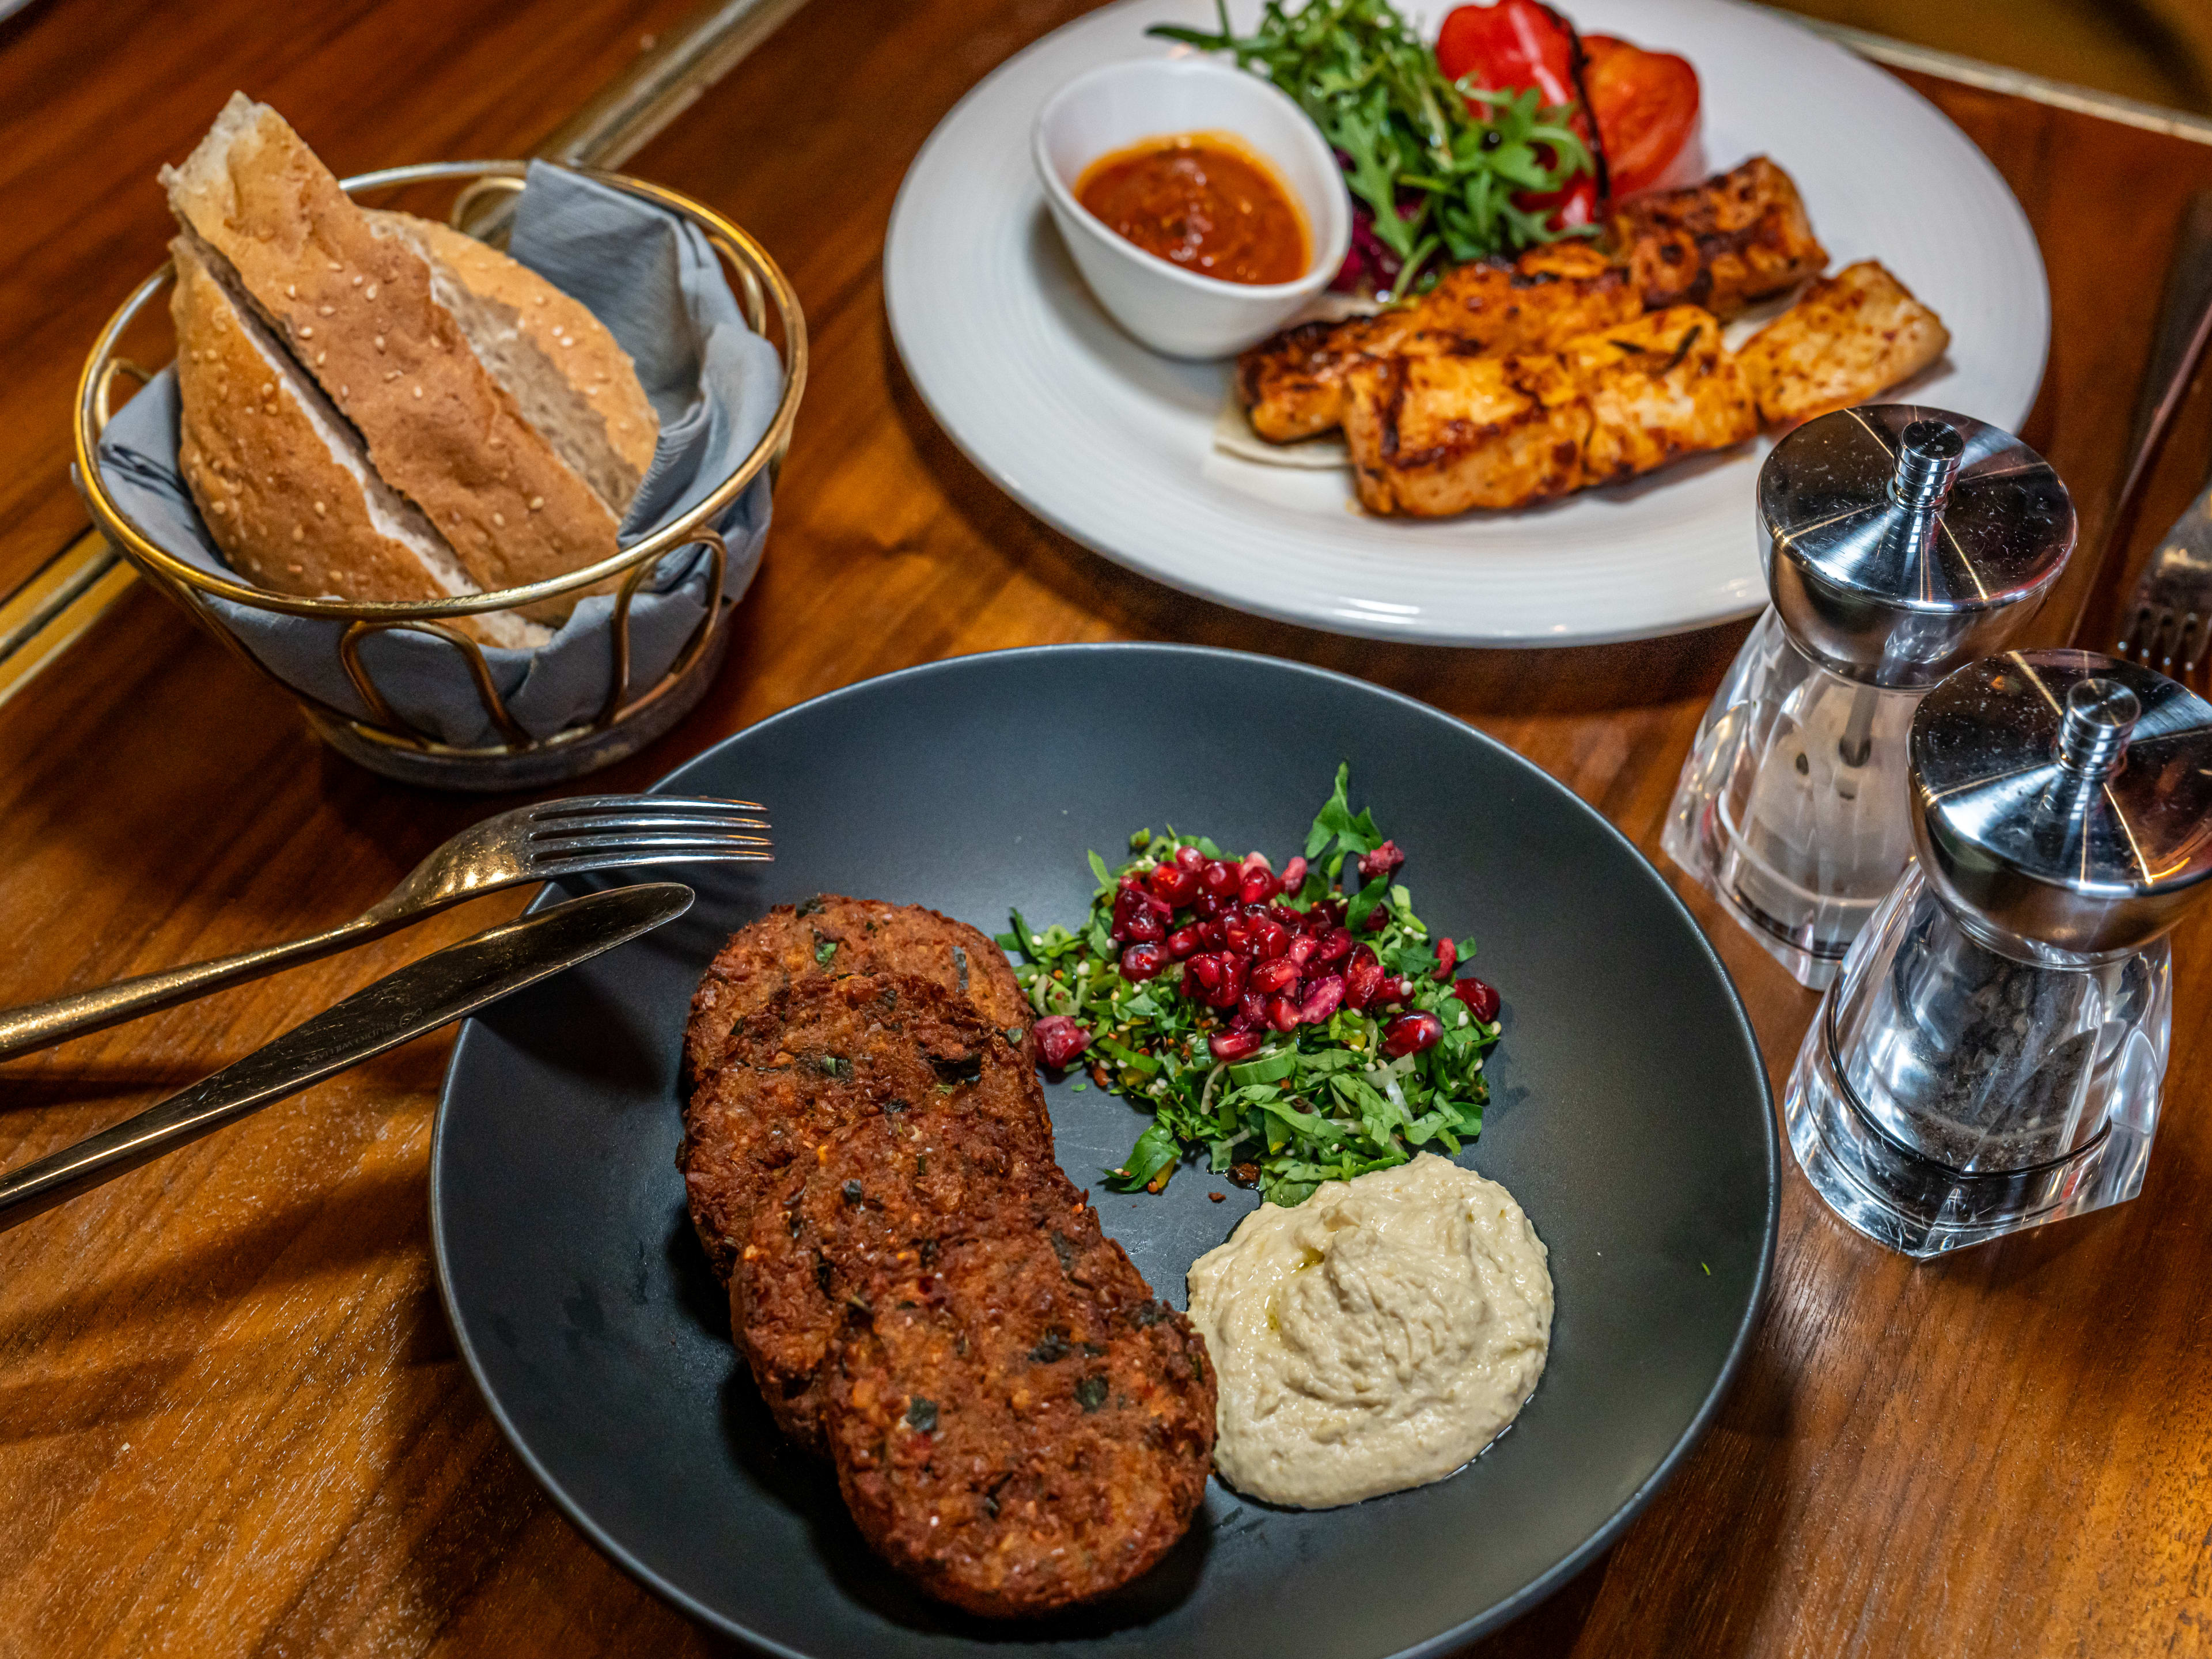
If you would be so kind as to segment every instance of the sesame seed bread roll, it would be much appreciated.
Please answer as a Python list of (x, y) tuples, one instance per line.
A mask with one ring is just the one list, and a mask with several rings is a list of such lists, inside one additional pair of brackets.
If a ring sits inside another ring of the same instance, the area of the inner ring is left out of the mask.
[[(173, 212), (220, 259), (243, 295), (362, 435), (376, 471), (429, 517), (479, 589), (507, 588), (550, 579), (615, 554), (617, 514), (524, 416), (514, 398), (481, 362), (453, 315), (434, 298), (431, 266), (400, 238), (379, 236), (318, 158), (274, 111), (236, 94), (183, 167), (161, 170)], [(566, 617), (578, 594), (535, 606), (529, 614), (549, 621)]]
[(375, 234), (398, 237), (426, 259), (433, 269), (433, 295), (456, 317), (480, 360), (515, 398), (524, 415), (618, 516), (627, 510), (654, 456), (659, 422), (627, 354), (586, 307), (507, 254), (448, 225), (400, 212), (371, 210), (366, 215)]
[[(477, 592), (443, 538), (416, 508), (386, 485), (370, 465), (358, 436), (263, 325), (227, 289), (191, 235), (172, 242), (178, 275), (170, 305), (177, 337), (176, 370), (181, 405), (180, 470), (215, 541), (234, 569), (264, 588), (294, 595), (380, 601), (431, 600)], [(455, 619), (454, 624), (486, 644), (531, 647), (550, 637), (546, 629), (510, 613)]]

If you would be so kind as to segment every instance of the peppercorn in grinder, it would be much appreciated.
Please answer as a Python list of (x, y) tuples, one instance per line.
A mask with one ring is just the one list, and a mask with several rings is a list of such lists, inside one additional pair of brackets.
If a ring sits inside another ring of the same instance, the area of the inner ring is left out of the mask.
[(1816, 1191), (1850, 1225), (1904, 1254), (1923, 1258), (2131, 1199), (2140, 1190), (2159, 1111), (2170, 1028), (2170, 930), (2212, 885), (2212, 706), (2155, 671), (2074, 650), (2013, 653), (1974, 663), (1946, 678), (1921, 704), (1910, 729), (1911, 826), (1917, 856), (1856, 943), (1817, 1012), (1790, 1079), (1784, 1111), (1795, 1153)]
[(1662, 846), (1805, 985), (1830, 984), (1850, 945), (1894, 884), (1910, 854), (1905, 755), (1906, 734), (1920, 698), (1950, 671), (2008, 644), (2032, 617), (2074, 548), (2075, 517), (2066, 488), (2042, 458), (2000, 428), (1936, 409), (1893, 404), (1833, 413), (1808, 423), (1778, 442), (1761, 469), (1756, 504), (1771, 605), (1747, 639), (1707, 712), (1676, 789)]

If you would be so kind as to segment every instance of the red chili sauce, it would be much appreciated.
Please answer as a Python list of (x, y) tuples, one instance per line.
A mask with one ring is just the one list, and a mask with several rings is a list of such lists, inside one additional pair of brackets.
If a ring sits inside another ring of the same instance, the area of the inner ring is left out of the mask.
[(1292, 198), (1266, 162), (1235, 140), (1221, 135), (1195, 134), (1157, 138), (1104, 156), (1086, 167), (1074, 191), (1084, 208), (1135, 246), (1199, 275), (1247, 285), (1293, 282), (1307, 273), (1311, 255), (1304, 220)]

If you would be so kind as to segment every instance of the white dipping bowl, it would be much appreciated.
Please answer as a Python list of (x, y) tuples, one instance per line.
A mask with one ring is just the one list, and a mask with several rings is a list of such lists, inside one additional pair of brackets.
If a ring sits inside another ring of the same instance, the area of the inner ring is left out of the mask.
[[(1288, 96), (1253, 74), (1196, 58), (1168, 58), (1116, 63), (1085, 73), (1060, 89), (1042, 108), (1033, 128), (1032, 153), (1054, 223), (1093, 295), (1122, 328), (1152, 349), (1178, 358), (1210, 359), (1232, 356), (1277, 331), (1324, 289), (1346, 258), (1352, 226), (1348, 196), (1337, 161), (1317, 128)], [(1268, 162), (1303, 211), (1311, 249), (1309, 270), (1295, 282), (1261, 285), (1237, 283), (1194, 273), (1136, 247), (1083, 208), (1073, 191), (1085, 169), (1103, 156), (1152, 140), (1184, 135), (1231, 135)]]

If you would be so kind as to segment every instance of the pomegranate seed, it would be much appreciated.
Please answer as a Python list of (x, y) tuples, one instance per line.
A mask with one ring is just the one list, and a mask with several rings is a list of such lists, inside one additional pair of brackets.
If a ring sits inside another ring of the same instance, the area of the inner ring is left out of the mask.
[(1249, 915), (1242, 910), (1234, 910), (1224, 914), (1220, 921), (1224, 945), (1229, 951), (1240, 956), (1249, 955), (1254, 951), (1255, 934), (1253, 923)]
[(1437, 953), (1439, 964), (1434, 976), (1438, 982), (1450, 983), (1453, 970), (1457, 960), (1457, 950), (1455, 941), (1449, 938), (1443, 938), (1438, 942)]
[(1294, 856), (1285, 866), (1280, 876), (1280, 888), (1285, 892), (1295, 893), (1303, 886), (1309, 869), (1308, 860), (1304, 856)]
[(1122, 891), (1134, 890), (1142, 886), (1143, 874), (1135, 871), (1123, 872), (1118, 878), (1118, 887)]
[(1345, 983), (1340, 975), (1324, 975), (1308, 983), (1298, 1015), (1300, 1024), (1317, 1024), (1327, 1020), (1335, 1012), (1344, 999)]
[(1309, 936), (1302, 935), (1291, 939), (1285, 956), (1303, 968), (1310, 962), (1318, 948), (1318, 941)]
[(1240, 902), (1248, 906), (1258, 905), (1274, 896), (1280, 890), (1280, 884), (1271, 872), (1263, 867), (1256, 867), (1248, 863), (1242, 873), (1238, 894)]
[(1124, 942), (1134, 945), (1159, 943), (1164, 937), (1165, 931), (1158, 916), (1152, 911), (1146, 909), (1133, 916), (1113, 935)]
[(1143, 981), (1157, 975), (1168, 965), (1169, 958), (1166, 951), (1158, 943), (1139, 943), (1132, 945), (1121, 953), (1119, 966), (1123, 979), (1133, 981)]
[(1250, 1026), (1267, 1023), (1268, 1013), (1267, 1000), (1256, 993), (1248, 991), (1241, 998), (1238, 1005), (1240, 1019)]
[(1207, 918), (1194, 924), (1201, 940), (1208, 946), (1214, 949), (1221, 949), (1224, 943), (1223, 925), (1218, 918)]
[(1211, 954), (1201, 953), (1190, 956), (1186, 962), (1187, 974), (1201, 994), (1210, 993), (1218, 988), (1227, 976), (1227, 967), (1223, 958)]
[(1394, 975), (1383, 981), (1377, 989), (1374, 1000), (1385, 1005), (1405, 1002), (1411, 996), (1413, 988), (1410, 981), (1402, 975)]
[(1478, 978), (1470, 976), (1458, 980), (1453, 987), (1454, 994), (1465, 1004), (1474, 1018), (1487, 1024), (1497, 1018), (1502, 998), (1497, 989)]
[(1422, 1052), (1434, 1046), (1441, 1038), (1443, 1030), (1441, 1020), (1435, 1015), (1424, 1011), (1403, 1015), (1391, 1021), (1384, 1027), (1381, 1040), (1383, 1051), (1395, 1057)]
[(1297, 983), (1300, 976), (1299, 965), (1286, 956), (1261, 963), (1251, 970), (1248, 977), (1248, 984), (1252, 991), (1266, 995), (1272, 995), (1286, 990)]
[(1165, 943), (1170, 956), (1179, 961), (1187, 959), (1198, 951), (1202, 941), (1196, 927), (1184, 927), (1168, 935)]
[(1360, 858), (1358, 864), (1358, 872), (1363, 883), (1395, 873), (1404, 864), (1406, 854), (1391, 841), (1386, 840), (1382, 845)]
[(1201, 920), (1211, 920), (1220, 915), (1224, 902), (1210, 893), (1200, 891), (1191, 902), (1190, 908), (1195, 916)]
[(1309, 913), (1316, 928), (1341, 927), (1346, 912), (1346, 906), (1339, 900), (1325, 899), (1316, 902)]
[(1040, 1055), (1053, 1070), (1063, 1069), (1091, 1044), (1091, 1035), (1071, 1017), (1054, 1015), (1039, 1018), (1031, 1028)]
[(1150, 914), (1148, 897), (1140, 886), (1125, 884), (1117, 891), (1112, 908), (1112, 927), (1117, 933), (1126, 928), (1132, 917)]
[(1386, 903), (1378, 903), (1370, 913), (1362, 926), (1362, 932), (1380, 932), (1386, 924), (1389, 913), (1389, 906)]
[(1148, 878), (1147, 885), (1154, 896), (1173, 908), (1187, 904), (1200, 892), (1198, 877), (1193, 872), (1175, 865), (1163, 865), (1155, 869)]
[(1263, 1012), (1261, 1017), (1255, 1017), (1248, 1012), (1241, 1006), (1231, 1018), (1228, 1029), (1233, 1031), (1262, 1031), (1266, 1029)]
[(1237, 1005), (1244, 992), (1247, 963), (1242, 957), (1225, 955), (1216, 959), (1223, 963), (1224, 970), (1221, 984), (1207, 994), (1206, 1000), (1210, 1006), (1224, 1008)]
[(1331, 927), (1314, 941), (1315, 948), (1308, 961), (1313, 966), (1325, 966), (1340, 961), (1351, 954), (1354, 943), (1351, 935), (1340, 927)]
[(1273, 959), (1283, 956), (1288, 947), (1290, 938), (1289, 931), (1262, 912), (1250, 921), (1254, 954), (1262, 959)]
[(1195, 847), (1185, 846), (1176, 848), (1174, 856), (1174, 863), (1177, 868), (1195, 874), (1203, 869), (1207, 861), (1202, 853)]
[(1306, 915), (1279, 901), (1267, 906), (1266, 914), (1291, 933), (1297, 934), (1305, 931), (1309, 925), (1309, 919)]
[(1205, 892), (1218, 899), (1226, 901), (1237, 891), (1241, 878), (1237, 867), (1223, 860), (1213, 860), (1206, 864), (1200, 872), (1200, 883)]
[(1352, 951), (1344, 971), (1344, 1004), (1356, 1010), (1366, 1008), (1373, 1000), (1384, 978), (1381, 965), (1371, 948), (1361, 944)]
[(1263, 1042), (1263, 1036), (1257, 1031), (1225, 1031), (1213, 1035), (1209, 1040), (1209, 1049), (1216, 1060), (1232, 1062), (1248, 1058), (1260, 1049)]
[(1269, 1024), (1278, 1031), (1287, 1032), (1294, 1030), (1299, 1023), (1299, 1009), (1297, 1005), (1287, 998), (1277, 995), (1267, 1003), (1267, 1016)]

